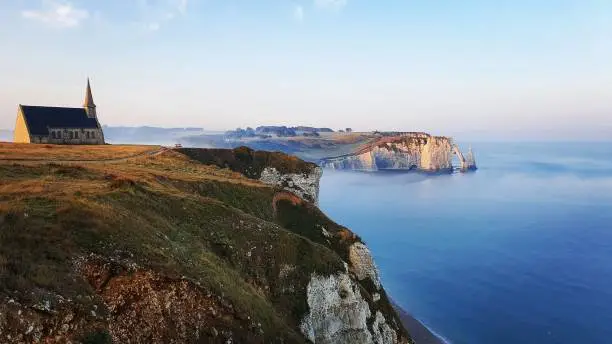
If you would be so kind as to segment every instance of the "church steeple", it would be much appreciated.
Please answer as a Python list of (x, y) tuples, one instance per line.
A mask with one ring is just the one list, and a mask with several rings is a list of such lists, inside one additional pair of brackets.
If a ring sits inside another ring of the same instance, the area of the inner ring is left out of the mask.
[(83, 107), (84, 107), (87, 113), (88, 117), (93, 118), (97, 117), (96, 116), (96, 106), (93, 100), (89, 77), (87, 80), (87, 85), (85, 99)]

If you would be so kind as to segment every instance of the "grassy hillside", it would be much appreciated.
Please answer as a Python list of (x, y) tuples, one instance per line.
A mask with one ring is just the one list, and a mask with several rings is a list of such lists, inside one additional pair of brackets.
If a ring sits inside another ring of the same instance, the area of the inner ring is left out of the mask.
[[(260, 183), (238, 172), (198, 162), (176, 151), (147, 146), (87, 146), (17, 145), (3, 144), (0, 148), (0, 256), (0, 337), (15, 342), (76, 340), (89, 343), (132, 342), (224, 342), (229, 338), (240, 343), (304, 343), (298, 324), (308, 309), (304, 295), (311, 273), (328, 274), (343, 270), (348, 245), (360, 239), (329, 219), (316, 208), (288, 193)], [(287, 168), (299, 168), (300, 163), (288, 157), (258, 155), (258, 159), (266, 159), (282, 163)], [(214, 161), (227, 152), (214, 151), (209, 157)], [(320, 226), (325, 226), (331, 237), (321, 236)]]

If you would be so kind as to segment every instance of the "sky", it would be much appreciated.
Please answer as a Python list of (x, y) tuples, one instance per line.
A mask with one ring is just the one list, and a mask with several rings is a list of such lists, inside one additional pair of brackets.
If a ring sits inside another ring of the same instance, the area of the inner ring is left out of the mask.
[(81, 106), (87, 77), (90, 77), (101, 124), (109, 125), (181, 127), (194, 126), (214, 130), (263, 125), (308, 125), (338, 129), (423, 131), (470, 140), (489, 139), (546, 140), (612, 140), (612, 0), (178, 0), (4, 0), (0, 4), (0, 128), (13, 129), (18, 104), (61, 106)]

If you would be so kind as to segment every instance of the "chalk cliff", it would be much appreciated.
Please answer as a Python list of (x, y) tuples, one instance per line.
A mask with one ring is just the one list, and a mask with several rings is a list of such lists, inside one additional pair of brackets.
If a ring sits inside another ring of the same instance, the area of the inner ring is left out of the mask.
[[(366, 344), (375, 343), (410, 343), (410, 339), (404, 335), (394, 314), (388, 314), (388, 309), (380, 309), (377, 303), (389, 302), (380, 298), (381, 286), (377, 270), (367, 247), (358, 242), (350, 246), (349, 264), (345, 265), (345, 271), (329, 276), (313, 275), (308, 285), (307, 296), (309, 312), (302, 321), (301, 326), (302, 333), (313, 343), (362, 343)], [(370, 288), (363, 291), (366, 296), (362, 296), (362, 288)], [(368, 283), (360, 285), (366, 278)]]
[(320, 165), (327, 168), (338, 169), (373, 171), (384, 169), (396, 169), (415, 170), (431, 172), (453, 171), (453, 154), (456, 154), (461, 165), (460, 170), (474, 169), (475, 165), (472, 154), (471, 165), (467, 162), (450, 137), (433, 136), (423, 133), (405, 133), (396, 135), (384, 136), (370, 144), (365, 145), (352, 154), (322, 159)]
[(331, 249), (342, 258), (343, 268), (327, 274), (312, 273), (307, 283), (306, 294), (308, 310), (301, 318), (300, 325), (301, 332), (310, 342), (319, 344), (344, 343), (413, 343), (393, 308), (379, 279), (379, 274), (369, 249), (363, 244), (360, 238), (349, 230), (331, 221), (313, 205), (286, 194), (275, 196), (276, 219), (283, 227), (305, 236), (312, 241)]
[(319, 185), (321, 176), (323, 172), (321, 168), (313, 164), (311, 170), (306, 172), (290, 173), (282, 173), (274, 167), (266, 167), (261, 173), (259, 180), (266, 184), (279, 186), (288, 191), (290, 191), (297, 195), (302, 199), (313, 202), (318, 205)]

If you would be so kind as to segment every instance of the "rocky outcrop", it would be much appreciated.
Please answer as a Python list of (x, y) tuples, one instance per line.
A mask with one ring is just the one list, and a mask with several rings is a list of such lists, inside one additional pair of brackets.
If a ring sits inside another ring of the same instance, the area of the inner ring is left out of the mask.
[[(80, 296), (76, 301), (57, 294), (47, 294), (34, 304), (21, 303), (14, 300), (5, 300), (0, 303), (0, 343), (68, 343), (73, 342), (98, 343), (190, 343), (265, 342), (260, 324), (241, 314), (228, 300), (209, 291), (186, 278), (168, 277), (125, 261), (92, 255), (78, 258), (75, 265), (77, 274), (88, 281), (96, 294), (87, 296)], [(86, 302), (83, 308), (83, 297)]]
[(323, 173), (321, 167), (314, 167), (310, 173), (289, 173), (283, 174), (273, 167), (266, 167), (261, 173), (260, 181), (267, 184), (279, 186), (288, 191), (292, 192), (301, 198), (308, 201), (318, 204), (319, 186), (320, 179)]
[(378, 344), (387, 343), (398, 343), (397, 334), (389, 325), (381, 312), (377, 310), (373, 325), (372, 326), (373, 342)]
[(306, 338), (315, 344), (350, 344), (354, 343), (373, 344), (385, 344), (408, 343), (407, 339), (398, 340), (398, 332), (390, 326), (382, 313), (378, 310), (373, 313), (368, 302), (362, 297), (360, 285), (352, 279), (348, 272), (327, 276), (313, 275), (307, 287), (307, 297), (309, 312), (302, 321), (300, 328)]
[(374, 263), (373, 259), (369, 250), (363, 243), (357, 242), (350, 246), (349, 251), (349, 261), (350, 261), (352, 270), (360, 281), (369, 278), (374, 284), (377, 289), (380, 289), (381, 285), (378, 270)]
[(464, 161), (462, 161), (462, 169), (465, 171), (474, 170), (478, 169), (477, 168), (475, 157), (471, 147), (470, 147)]
[(300, 327), (304, 335), (313, 343), (319, 344), (342, 343), (372, 343), (372, 336), (367, 325), (367, 321), (371, 314), (368, 304), (362, 297), (357, 284), (345, 273), (327, 276), (313, 275), (307, 287), (307, 297), (309, 312), (303, 320)]
[(321, 166), (332, 169), (374, 171), (385, 169), (392, 169), (415, 170), (430, 172), (438, 172), (453, 171), (452, 159), (454, 154), (458, 155), (461, 165), (460, 170), (468, 170), (463, 168), (467, 163), (450, 137), (434, 136), (423, 133), (407, 133), (393, 136), (384, 136), (373, 143), (362, 147), (352, 154), (323, 159), (319, 162)]

